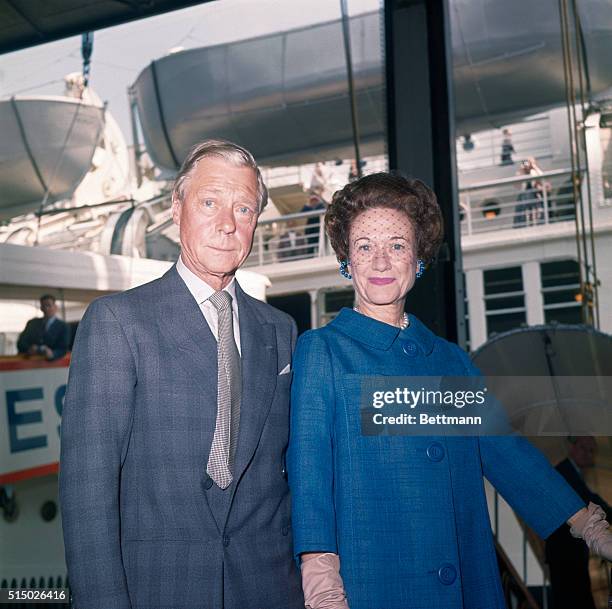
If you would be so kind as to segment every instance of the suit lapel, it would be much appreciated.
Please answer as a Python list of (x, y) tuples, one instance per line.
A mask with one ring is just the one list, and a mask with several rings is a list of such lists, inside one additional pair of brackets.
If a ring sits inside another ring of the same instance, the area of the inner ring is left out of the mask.
[(217, 343), (198, 305), (174, 266), (161, 279), (162, 290), (157, 305), (158, 310), (157, 317), (160, 328), (166, 337), (173, 341), (178, 348), (178, 356), (184, 359), (189, 368), (196, 370), (194, 380), (202, 390), (200, 398), (201, 403), (210, 405), (203, 414), (212, 416), (212, 426), (206, 425), (204, 445), (209, 451), (212, 440), (216, 415), (217, 393)]
[[(207, 461), (212, 443), (216, 423), (217, 405), (217, 343), (206, 321), (198, 304), (178, 273), (174, 265), (161, 279), (161, 296), (157, 304), (159, 326), (164, 335), (177, 345), (177, 356), (185, 362), (185, 366), (196, 371), (193, 378), (201, 390), (197, 397), (203, 418), (202, 435), (202, 453), (204, 457), (201, 467), (203, 479), (206, 474)], [(204, 493), (206, 504), (213, 522), (220, 532), (219, 525), (208, 500), (208, 495)]]
[(239, 436), (236, 455), (234, 481), (238, 481), (251, 459), (256, 449), (271, 405), (277, 374), (277, 358), (275, 329), (273, 324), (266, 323), (259, 317), (255, 308), (238, 284), (236, 284), (242, 357), (242, 392)]

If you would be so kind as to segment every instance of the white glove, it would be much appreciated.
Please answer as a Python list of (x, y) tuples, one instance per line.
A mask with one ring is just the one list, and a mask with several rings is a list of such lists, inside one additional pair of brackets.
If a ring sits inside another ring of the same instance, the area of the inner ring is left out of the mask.
[(603, 509), (599, 505), (592, 503), (588, 504), (587, 511), (578, 515), (572, 522), (570, 533), (577, 538), (582, 538), (593, 553), (607, 560), (612, 561), (612, 532), (609, 524), (606, 520), (606, 515)]
[(301, 568), (303, 589), (306, 609), (349, 609), (347, 602), (342, 579), (339, 572), (340, 564), (338, 555), (334, 553), (322, 553), (317, 556), (302, 560)]

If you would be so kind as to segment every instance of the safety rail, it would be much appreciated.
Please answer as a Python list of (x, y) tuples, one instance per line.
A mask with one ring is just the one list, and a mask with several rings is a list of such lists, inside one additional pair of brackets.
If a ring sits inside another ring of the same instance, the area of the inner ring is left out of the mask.
[[(261, 172), (264, 181), (269, 190), (291, 184), (301, 184), (307, 189), (310, 185), (315, 167), (315, 163), (302, 165), (271, 167), (262, 167)], [(326, 178), (334, 186), (341, 187), (348, 178), (350, 167), (350, 161), (346, 160), (341, 161), (324, 163)], [(363, 158), (364, 164), (361, 174), (366, 175), (377, 172), (388, 171), (388, 160), (385, 154)]]
[(524, 159), (531, 157), (542, 159), (552, 156), (551, 128), (549, 114), (544, 114), (511, 125), (511, 134), (506, 135), (503, 129), (488, 130), (471, 135), (458, 138), (456, 144), (457, 165), (460, 173), (498, 166), (511, 166)]
[[(575, 219), (574, 195), (570, 170), (555, 170), (536, 176), (519, 176), (493, 181), (474, 184), (460, 190), (460, 217), (462, 236), (508, 229), (531, 228)], [(325, 234), (323, 219), (325, 209), (308, 212), (289, 214), (260, 221), (256, 231), (252, 251), (245, 266), (252, 267), (330, 256), (334, 253)]]
[[(491, 521), (491, 525), (502, 583), (502, 587), (507, 606), (525, 609), (548, 609), (549, 604), (548, 600), (549, 576), (548, 569), (545, 564), (543, 543), (516, 515), (509, 521), (507, 515), (503, 518), (504, 528), (511, 527), (519, 531), (521, 548), (518, 560), (519, 564), (514, 564), (503, 545), (501, 541), (500, 520), (500, 503), (503, 499), (495, 487), (489, 486), (492, 491), (492, 500), (489, 506)], [(539, 590), (539, 595), (541, 599), (541, 605), (535, 601), (532, 595), (536, 591), (535, 587), (528, 588), (529, 582), (535, 583), (540, 579)], [(530, 552), (535, 559), (535, 564), (529, 560)], [(534, 567), (536, 572), (531, 571)]]
[(325, 234), (323, 219), (326, 209), (312, 211), (286, 215), (271, 219), (260, 221), (254, 237), (253, 248), (250, 255), (245, 264), (246, 267), (263, 266), (271, 264), (323, 257), (332, 255), (333, 251)]
[(460, 189), (459, 196), (461, 231), (463, 235), (469, 235), (506, 229), (514, 229), (545, 225), (574, 219), (575, 213), (574, 192), (572, 182), (572, 173), (568, 170), (555, 170), (536, 175), (518, 175), (514, 177), (474, 184)]

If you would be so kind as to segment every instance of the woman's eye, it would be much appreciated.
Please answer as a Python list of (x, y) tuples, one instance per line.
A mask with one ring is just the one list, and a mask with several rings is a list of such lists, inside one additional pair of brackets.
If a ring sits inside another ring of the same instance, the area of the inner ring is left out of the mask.
[(399, 243), (396, 243), (392, 245), (392, 249), (396, 251), (400, 251), (406, 248), (405, 247), (405, 246)]
[(358, 247), (359, 252), (360, 251), (369, 251), (370, 249), (370, 248), (369, 244), (363, 244)]

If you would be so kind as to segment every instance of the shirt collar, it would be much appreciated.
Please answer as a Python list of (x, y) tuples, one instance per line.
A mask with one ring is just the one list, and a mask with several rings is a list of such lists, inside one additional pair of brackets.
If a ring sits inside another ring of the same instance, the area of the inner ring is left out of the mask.
[(380, 350), (388, 350), (401, 332), (401, 339), (411, 339), (416, 342), (425, 354), (429, 355), (433, 350), (435, 335), (413, 315), (409, 314), (409, 326), (404, 330), (377, 320), (347, 308), (342, 308), (338, 315), (331, 321), (330, 325), (359, 342)]
[[(216, 291), (208, 284), (189, 269), (183, 262), (180, 255), (176, 264), (177, 271), (185, 283), (190, 292), (198, 304), (201, 304), (213, 295)], [(229, 293), (232, 298), (232, 302), (236, 304), (236, 293), (235, 276), (227, 286), (223, 289)]]

